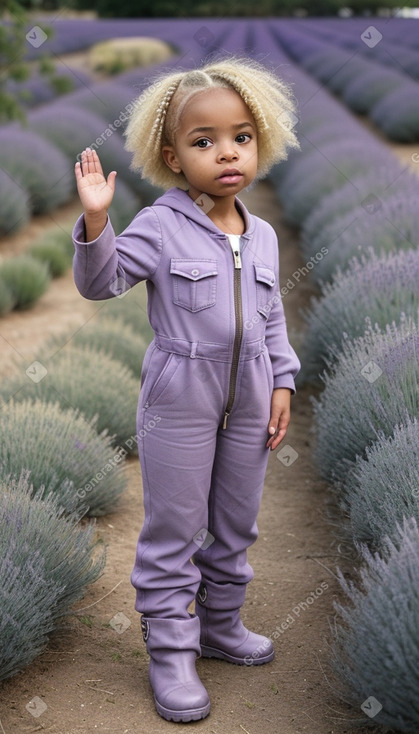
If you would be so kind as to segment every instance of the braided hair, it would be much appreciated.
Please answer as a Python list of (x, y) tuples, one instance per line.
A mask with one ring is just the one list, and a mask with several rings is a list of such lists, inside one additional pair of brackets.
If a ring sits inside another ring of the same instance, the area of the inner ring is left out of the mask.
[(175, 186), (186, 189), (189, 185), (183, 173), (175, 173), (165, 164), (161, 151), (163, 144), (174, 145), (183, 109), (191, 96), (206, 89), (219, 87), (232, 89), (238, 93), (252, 114), (257, 128), (258, 146), (258, 165), (257, 178), (264, 176), (275, 163), (287, 157), (287, 148), (300, 148), (294, 131), (295, 103), (291, 87), (272, 72), (254, 60), (235, 57), (212, 62), (198, 69), (160, 75), (155, 82), (145, 89), (135, 104), (125, 132), (127, 150), (133, 153), (131, 168), (141, 170), (142, 176), (154, 184), (165, 189)]

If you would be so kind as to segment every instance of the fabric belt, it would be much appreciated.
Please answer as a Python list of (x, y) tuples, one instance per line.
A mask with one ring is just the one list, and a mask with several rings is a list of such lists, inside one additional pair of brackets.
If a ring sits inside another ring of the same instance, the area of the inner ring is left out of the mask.
[[(174, 353), (193, 358), (198, 358), (216, 361), (227, 362), (231, 361), (233, 348), (229, 345), (200, 341), (192, 342), (181, 338), (164, 336), (159, 334), (155, 334), (154, 341), (157, 347), (163, 351)], [(264, 338), (242, 343), (240, 355), (240, 361), (254, 359), (263, 351), (265, 343)]]

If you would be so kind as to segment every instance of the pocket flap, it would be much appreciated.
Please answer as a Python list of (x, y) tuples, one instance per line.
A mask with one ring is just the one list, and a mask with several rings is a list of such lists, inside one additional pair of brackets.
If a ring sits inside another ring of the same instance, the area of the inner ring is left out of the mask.
[(170, 273), (179, 275), (194, 281), (196, 281), (209, 276), (217, 275), (217, 260), (205, 260), (185, 259), (171, 258)]
[(254, 264), (256, 275), (256, 281), (262, 282), (271, 287), (275, 285), (276, 280), (274, 271), (272, 269), (265, 266)]

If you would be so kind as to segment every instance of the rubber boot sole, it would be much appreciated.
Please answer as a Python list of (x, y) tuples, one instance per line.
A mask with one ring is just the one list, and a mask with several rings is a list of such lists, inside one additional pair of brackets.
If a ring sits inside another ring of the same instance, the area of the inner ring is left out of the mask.
[(176, 722), (174, 723), (194, 721), (202, 719), (208, 716), (210, 712), (210, 702), (203, 707), (197, 709), (183, 710), (171, 710), (161, 705), (155, 697), (154, 697), (156, 709), (159, 715), (166, 720)]
[(261, 655), (254, 658), (250, 655), (244, 657), (235, 657), (224, 651), (204, 645), (201, 645), (201, 656), (205, 658), (215, 658), (226, 661), (233, 664), (240, 665), (245, 665), (249, 666), (254, 665), (259, 665), (267, 663), (273, 660), (275, 653), (273, 651), (265, 655)]

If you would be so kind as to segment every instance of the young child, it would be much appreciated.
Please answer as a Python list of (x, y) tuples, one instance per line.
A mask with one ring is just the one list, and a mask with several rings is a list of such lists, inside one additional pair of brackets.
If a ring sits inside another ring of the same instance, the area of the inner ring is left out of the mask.
[[(97, 153), (87, 148), (75, 169), (79, 194), (85, 211), (74, 228), (74, 278), (80, 293), (88, 299), (105, 299), (116, 295), (146, 279), (149, 317), (155, 336), (144, 358), (137, 422), (144, 495), (145, 521), (139, 537), (132, 583), (136, 590), (136, 609), (142, 613), (142, 629), (150, 659), (149, 674), (158, 713), (169, 721), (187, 721), (205, 718), (211, 709), (208, 695), (195, 670), (196, 656), (213, 657), (239, 664), (264, 664), (275, 657), (271, 640), (247, 630), (238, 616), (253, 572), (247, 560), (247, 548), (258, 538), (256, 524), (269, 450), (274, 450), (285, 436), (290, 416), (290, 400), (300, 363), (288, 342), (283, 308), (279, 292), (278, 242), (272, 226), (249, 212), (236, 195), (287, 155), (286, 148), (299, 146), (292, 128), (282, 122), (295, 109), (291, 89), (266, 68), (248, 59), (228, 58), (194, 70), (164, 75), (142, 95), (126, 127), (127, 148), (134, 153), (133, 164), (153, 183), (168, 190), (149, 207), (143, 208), (121, 235), (116, 238), (107, 214), (114, 192), (116, 171), (104, 178)], [(196, 598), (194, 614), (188, 609)]]

